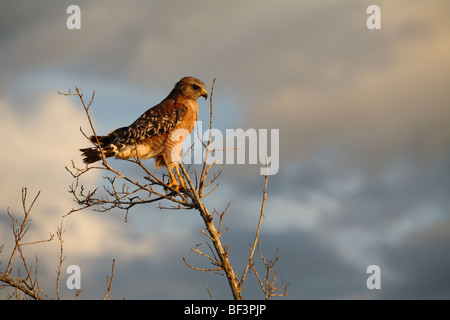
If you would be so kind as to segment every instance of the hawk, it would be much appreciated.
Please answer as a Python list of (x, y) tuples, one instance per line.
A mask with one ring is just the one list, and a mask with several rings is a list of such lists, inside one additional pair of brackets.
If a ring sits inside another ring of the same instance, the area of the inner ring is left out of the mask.
[[(174, 87), (167, 97), (158, 104), (148, 110), (129, 126), (119, 128), (104, 136), (92, 136), (88, 138), (96, 147), (79, 149), (84, 157), (83, 162), (87, 164), (93, 163), (102, 159), (102, 150), (105, 158), (112, 157), (123, 159), (135, 158), (142, 160), (154, 158), (156, 170), (166, 165), (171, 181), (168, 185), (178, 190), (187, 186), (181, 177), (178, 167), (180, 161), (183, 141), (193, 130), (198, 117), (198, 110), (197, 99), (201, 96), (207, 99), (208, 95), (204, 83), (195, 77), (185, 77), (176, 83)], [(174, 167), (181, 184), (179, 185), (173, 173)]]

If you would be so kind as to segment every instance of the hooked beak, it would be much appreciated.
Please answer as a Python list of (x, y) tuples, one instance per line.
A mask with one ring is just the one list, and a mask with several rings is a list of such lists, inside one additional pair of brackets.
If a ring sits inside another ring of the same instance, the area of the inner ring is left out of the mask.
[(206, 90), (203, 91), (201, 96), (205, 98), (205, 101), (208, 97), (208, 95)]

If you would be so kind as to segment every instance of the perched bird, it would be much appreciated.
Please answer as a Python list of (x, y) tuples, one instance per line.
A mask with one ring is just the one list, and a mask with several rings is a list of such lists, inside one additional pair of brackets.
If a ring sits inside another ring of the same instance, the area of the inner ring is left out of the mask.
[[(197, 99), (201, 96), (207, 99), (207, 91), (203, 82), (193, 77), (185, 77), (176, 83), (174, 87), (167, 97), (158, 104), (148, 110), (129, 126), (117, 129), (105, 136), (92, 136), (88, 139), (97, 147), (79, 149), (84, 157), (83, 162), (87, 164), (93, 163), (102, 159), (102, 150), (105, 158), (112, 157), (124, 159), (135, 158), (143, 160), (155, 157), (155, 168), (166, 166), (171, 179), (170, 186), (178, 190), (187, 187), (179, 172), (178, 164), (180, 161), (183, 141), (191, 133), (198, 118), (198, 110)], [(172, 171), (174, 167), (180, 182), (179, 185)]]

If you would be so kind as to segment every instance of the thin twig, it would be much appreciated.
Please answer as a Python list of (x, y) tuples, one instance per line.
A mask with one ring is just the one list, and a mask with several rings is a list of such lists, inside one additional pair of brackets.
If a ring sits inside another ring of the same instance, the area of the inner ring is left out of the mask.
[(65, 257), (63, 255), (63, 246), (62, 233), (64, 232), (62, 227), (63, 225), (63, 223), (62, 220), (60, 226), (57, 231), (57, 236), (60, 243), (60, 249), (59, 262), (57, 270), (56, 290), (57, 294), (57, 299), (60, 300), (60, 294), (59, 290), (60, 276), (63, 262), (65, 259)]
[(264, 212), (265, 202), (267, 198), (267, 193), (268, 173), (267, 175), (268, 165), (266, 160), (266, 170), (265, 181), (263, 191), (263, 196), (259, 218), (255, 236), (253, 243), (251, 247), (250, 253), (248, 258), (248, 262), (240, 280), (241, 285), (243, 284), (247, 273), (250, 267), (252, 266), (253, 262), (252, 262), (255, 249), (257, 245), (261, 226), (263, 215), (264, 217)]
[(109, 300), (110, 298), (108, 297), (111, 291), (111, 287), (114, 275), (115, 259), (113, 259), (112, 266), (111, 277), (107, 276), (107, 291), (104, 297), (103, 296), (103, 300)]
[(214, 77), (213, 81), (210, 96), (210, 124), (209, 136), (208, 141), (206, 145), (206, 151), (204, 161), (202, 168), (198, 190), (199, 196), (202, 197), (203, 193), (203, 189), (207, 173), (206, 170), (207, 170), (206, 166), (208, 158), (210, 145), (211, 145), (212, 134), (213, 112), (213, 102), (212, 102), (214, 90), (215, 80), (216, 80)]

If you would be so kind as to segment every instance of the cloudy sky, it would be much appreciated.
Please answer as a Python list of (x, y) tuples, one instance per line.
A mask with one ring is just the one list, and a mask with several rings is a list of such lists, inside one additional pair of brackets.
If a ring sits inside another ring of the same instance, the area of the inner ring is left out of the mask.
[[(21, 188), (27, 186), (30, 200), (41, 190), (27, 237), (29, 241), (46, 238), (64, 221), (65, 268), (72, 263), (81, 267), (82, 299), (96, 299), (104, 296), (113, 258), (116, 262), (112, 293), (116, 299), (209, 299), (206, 283), (216, 299), (232, 297), (224, 277), (190, 270), (181, 259), (206, 268), (209, 264), (189, 251), (198, 243), (206, 244), (199, 215), (192, 211), (164, 211), (153, 205), (131, 211), (125, 224), (123, 212), (98, 213), (87, 210), (62, 218), (75, 204), (67, 191), (72, 179), (64, 167), (82, 161), (78, 149), (87, 145), (78, 128), (89, 129), (78, 99), (56, 94), (79, 85), (87, 95), (96, 90), (92, 116), (99, 134), (132, 123), (143, 111), (161, 101), (180, 78), (187, 75), (199, 77), (210, 89), (214, 78), (214, 127), (223, 132), (227, 129), (279, 129), (279, 171), (269, 177), (268, 196), (261, 234), (263, 252), (270, 259), (278, 247), (280, 274), (289, 285), (289, 299), (450, 299), (450, 141), (450, 3), (446, 1), (335, 1), (131, 1), (18, 1), (3, 3), (0, 15), (0, 126), (1, 133), (0, 182), (0, 244), (5, 243), (0, 268), (5, 267), (12, 241), (8, 211), (19, 217), (21, 213)], [(259, 173), (261, 165), (225, 164), (219, 191), (208, 197), (207, 206), (221, 211), (231, 202), (224, 222), (229, 228), (222, 240), (229, 245), (231, 261), (238, 275), (243, 272), (258, 218), (264, 179)], [(55, 242), (27, 248), (29, 257), (39, 256), (40, 283), (53, 295), (60, 244)], [(75, 3), (81, 8), (81, 30), (66, 29), (67, 7)], [(373, 3), (381, 7), (381, 30), (368, 30), (366, 8)], [(377, 264), (381, 270), (381, 290), (368, 290), (366, 268)], [(243, 292), (244, 298), (264, 298), (252, 273)], [(83, 176), (83, 183), (92, 186), (103, 184), (100, 172)], [(209, 102), (199, 99), (200, 121), (209, 120)], [(113, 159), (111, 164), (134, 173), (129, 165)], [(73, 298), (73, 293), (62, 285), (62, 297)]]

